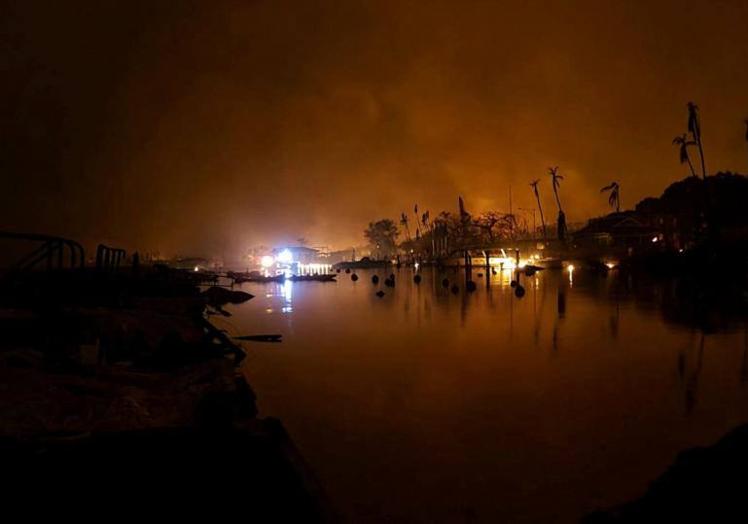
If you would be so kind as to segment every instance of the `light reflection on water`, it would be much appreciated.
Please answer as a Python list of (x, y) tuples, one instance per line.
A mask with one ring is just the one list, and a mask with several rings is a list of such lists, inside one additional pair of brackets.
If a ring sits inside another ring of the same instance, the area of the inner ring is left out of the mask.
[[(400, 269), (394, 290), (383, 286), (384, 271), (377, 287), (371, 283), (371, 271), (358, 271), (358, 283), (342, 272), (335, 283), (244, 284), (257, 298), (233, 309), (232, 325), (243, 334), (282, 333), (283, 344), (251, 344), (245, 370), (258, 396), (261, 415), (280, 417), (346, 520), (372, 522), (385, 519), (438, 522), (490, 521), (571, 522), (587, 511), (636, 497), (684, 448), (712, 443), (731, 428), (748, 420), (748, 336), (743, 323), (724, 324), (681, 297), (677, 288), (607, 275), (547, 271), (521, 280), (527, 294), (521, 300), (514, 297), (508, 274), (472, 276), (478, 285), (476, 293), (465, 294), (463, 272), (422, 270), (422, 284), (412, 283), (412, 269)], [(457, 295), (441, 285), (444, 276), (461, 287)], [(694, 318), (705, 316), (707, 334), (691, 325)]]

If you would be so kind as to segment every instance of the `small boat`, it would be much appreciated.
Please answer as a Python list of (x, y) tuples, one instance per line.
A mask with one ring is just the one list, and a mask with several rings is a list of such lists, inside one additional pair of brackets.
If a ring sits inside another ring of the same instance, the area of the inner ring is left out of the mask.
[(293, 275), (287, 278), (294, 282), (316, 281), (319, 282), (331, 282), (335, 281), (337, 274), (317, 274), (313, 275)]
[(239, 276), (234, 278), (234, 282), (238, 284), (245, 282), (268, 283), (282, 283), (285, 279), (285, 275), (281, 274), (280, 275), (268, 276), (257, 275)]

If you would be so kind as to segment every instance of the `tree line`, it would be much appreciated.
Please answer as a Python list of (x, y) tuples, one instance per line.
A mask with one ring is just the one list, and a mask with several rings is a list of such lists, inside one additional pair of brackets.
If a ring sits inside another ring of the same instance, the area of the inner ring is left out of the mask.
[[(546, 217), (541, 201), (540, 179), (534, 179), (529, 185), (536, 202), (541, 224), (535, 224), (535, 209), (531, 210), (533, 218), (531, 226), (527, 217), (495, 210), (489, 210), (474, 216), (466, 210), (462, 196), (458, 197), (458, 212), (442, 211), (432, 218), (430, 211), (419, 212), (418, 204), (414, 206), (413, 213), (402, 212), (398, 222), (387, 218), (369, 223), (364, 233), (375, 258), (388, 258), (400, 252), (435, 257), (446, 256), (461, 249), (481, 247), (490, 247), (503, 241), (534, 238), (549, 241)], [(695, 103), (687, 102), (686, 132), (675, 137), (672, 142), (678, 149), (678, 157), (681, 164), (686, 164), (692, 177), (698, 177), (690, 149), (697, 150), (701, 179), (706, 180), (708, 176), (702, 138), (702, 130), (699, 109)], [(560, 195), (561, 182), (565, 179), (558, 166), (551, 166), (547, 172), (557, 208), (555, 238), (562, 243), (566, 242), (568, 234), (566, 219)], [(621, 210), (621, 187), (619, 181), (613, 181), (599, 190), (607, 194), (609, 206), (619, 214)], [(745, 118), (745, 140), (748, 145), (748, 118)]]

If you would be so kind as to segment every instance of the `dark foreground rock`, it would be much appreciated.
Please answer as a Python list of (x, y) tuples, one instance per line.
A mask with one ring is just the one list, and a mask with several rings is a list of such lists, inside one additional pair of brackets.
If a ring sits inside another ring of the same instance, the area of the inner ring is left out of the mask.
[(322, 494), (278, 420), (258, 418), (254, 394), (238, 368), (245, 350), (205, 317), (217, 302), (242, 302), (252, 296), (216, 287), (208, 294), (199, 293), (192, 274), (155, 268), (134, 273), (110, 273), (87, 270), (12, 274), (0, 280), (0, 472), (0, 500), (7, 520), (14, 515), (34, 516), (40, 513), (58, 519), (107, 521), (114, 517), (152, 518), (155, 512), (168, 518), (219, 518), (233, 516), (252, 522), (328, 522), (333, 519)]
[(680, 453), (673, 465), (660, 477), (652, 483), (645, 495), (638, 499), (613, 509), (593, 513), (581, 521), (586, 524), (652, 522), (748, 522), (748, 505), (745, 500), (748, 489), (748, 424), (734, 429), (714, 445), (706, 448), (694, 448)]
[(8, 517), (19, 510), (26, 516), (44, 514), (59, 519), (108, 520), (109, 516), (143, 518), (164, 514), (172, 518), (219, 518), (233, 515), (245, 522), (330, 522), (331, 516), (320, 502), (321, 498), (280, 423), (272, 418), (224, 428), (195, 427), (49, 436), (28, 441), (5, 438), (0, 440), (0, 458), (3, 464), (4, 487), (0, 499)]

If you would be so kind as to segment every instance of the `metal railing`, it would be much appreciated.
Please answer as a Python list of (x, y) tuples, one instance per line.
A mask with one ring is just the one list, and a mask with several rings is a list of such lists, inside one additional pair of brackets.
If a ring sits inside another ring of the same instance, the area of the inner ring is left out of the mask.
[(5, 239), (23, 241), (42, 242), (39, 246), (24, 256), (13, 265), (13, 269), (28, 270), (43, 267), (47, 269), (63, 269), (67, 260), (69, 268), (83, 268), (85, 263), (85, 255), (83, 247), (77, 242), (69, 239), (54, 236), (37, 234), (4, 232), (0, 231), (0, 239)]

